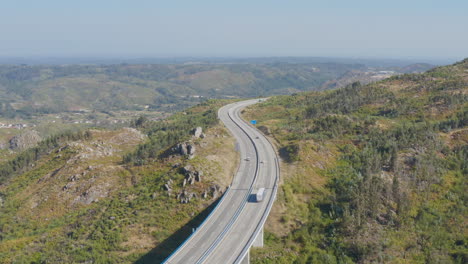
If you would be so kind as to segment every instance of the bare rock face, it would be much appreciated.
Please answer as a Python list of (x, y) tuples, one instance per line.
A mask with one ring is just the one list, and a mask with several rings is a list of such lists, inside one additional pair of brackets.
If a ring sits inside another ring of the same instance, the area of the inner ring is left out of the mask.
[(10, 149), (15, 150), (23, 150), (32, 147), (37, 146), (38, 142), (40, 142), (41, 138), (37, 132), (38, 131), (32, 130), (30, 130), (25, 132), (10, 139), (9, 143), (10, 147)]
[(203, 132), (202, 133), (202, 128), (200, 127), (198, 127), (194, 129), (193, 132), (194, 137), (199, 138), (200, 138)]
[(179, 143), (174, 149), (173, 147), (173, 152), (174, 152), (180, 155), (187, 156), (188, 156), (189, 159), (193, 158), (195, 155), (195, 146), (188, 142), (183, 142), (185, 143)]
[(189, 158), (193, 158), (195, 154), (195, 146), (194, 146), (190, 144), (187, 145), (187, 150), (189, 157)]
[(212, 197), (216, 199), (222, 192), (220, 186), (216, 184), (214, 186), (213, 184), (210, 188), (211, 194), (212, 192)]
[(191, 200), (198, 197), (196, 193), (190, 193), (186, 191), (188, 190), (185, 190), (177, 194), (176, 199), (179, 200), (180, 203), (185, 204), (189, 203)]
[[(85, 191), (79, 196), (75, 198), (75, 202), (77, 202), (88, 205), (94, 202), (98, 202), (100, 199), (108, 197), (109, 193), (109, 189), (110, 185), (106, 183), (103, 185), (93, 185), (92, 187)], [(64, 188), (66, 191), (65, 187)]]
[(172, 193), (172, 184), (173, 182), (171, 178), (170, 181), (169, 179), (165, 185), (164, 183), (163, 189), (167, 191), (167, 195), (170, 196)]
[(185, 176), (185, 178), (183, 182), (183, 186), (185, 186), (188, 182), (188, 184), (192, 185), (196, 182), (201, 182), (203, 173), (202, 171), (198, 171), (194, 169), (191, 165), (187, 165), (181, 169), (182, 174), (186, 175)]
[(195, 174), (195, 181), (200, 182), (202, 181), (202, 177), (203, 173), (202, 171), (196, 171)]
[(187, 144), (188, 143), (181, 143), (179, 144), (178, 145), (178, 150), (180, 155), (188, 155)]

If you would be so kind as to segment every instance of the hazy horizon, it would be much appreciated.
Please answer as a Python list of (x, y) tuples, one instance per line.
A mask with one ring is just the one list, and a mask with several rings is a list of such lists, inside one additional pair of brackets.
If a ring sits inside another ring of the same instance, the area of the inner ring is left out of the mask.
[(227, 3), (212, 0), (167, 2), (146, 0), (135, 2), (116, 0), (66, 2), (55, 0), (34, 1), (22, 0), (2, 4), (0, 30), (2, 37), (0, 48), (0, 57), (41, 58), (165, 58), (191, 57), (198, 58), (215, 57), (249, 58), (256, 57), (317, 57), (412, 60), (417, 61), (456, 61), (468, 56), (468, 34), (465, 34), (468, 22), (465, 12), (468, 8), (468, 2), (456, 0), (440, 1), (427, 0), (379, 2), (367, 0), (347, 2), (337, 0), (317, 3), (301, 0), (291, 2), (258, 0), (253, 3), (243, 0)]
[(221, 56), (217, 57), (203, 56), (142, 56), (98, 56), (88, 56), (87, 55), (74, 57), (66, 56), (0, 56), (0, 64), (15, 64), (38, 65), (43, 64), (47, 65), (72, 64), (119, 64), (123, 63), (136, 64), (172, 64), (195, 63), (270, 63), (278, 62), (299, 63), (349, 63), (347, 64), (357, 63), (369, 65), (374, 63), (380, 65), (385, 64), (395, 66), (403, 66), (418, 63), (424, 63), (436, 65), (449, 65), (465, 58), (429, 58), (421, 57), (399, 58), (371, 57), (336, 57), (330, 56), (326, 57), (316, 56), (253, 56), (249, 57), (239, 56)]

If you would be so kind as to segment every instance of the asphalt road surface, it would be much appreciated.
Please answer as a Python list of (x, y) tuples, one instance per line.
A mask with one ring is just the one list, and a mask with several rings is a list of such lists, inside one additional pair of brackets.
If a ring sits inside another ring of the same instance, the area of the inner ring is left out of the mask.
[[(279, 167), (274, 149), (267, 139), (257, 130), (240, 118), (240, 111), (247, 106), (258, 102), (260, 100), (256, 99), (234, 103), (223, 107), (217, 112), (220, 119), (236, 139), (241, 158), (239, 168), (230, 187), (214, 210), (202, 224), (165, 262), (173, 264), (178, 263), (237, 263), (241, 261), (254, 241), (255, 237), (260, 231), (268, 215), (276, 195), (277, 183), (279, 179)], [(255, 198), (258, 188), (265, 188), (264, 200), (258, 203)]]

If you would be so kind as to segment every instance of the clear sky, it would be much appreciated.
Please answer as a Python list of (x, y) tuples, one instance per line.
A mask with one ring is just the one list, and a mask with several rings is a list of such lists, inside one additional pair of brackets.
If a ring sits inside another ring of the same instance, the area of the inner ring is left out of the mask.
[(169, 57), (174, 56), (225, 56), (244, 57), (277, 56), (317, 56), (403, 58), (447, 58), (460, 59), (468, 56), (468, 0), (289, 0), (121, 0), (1, 0), (0, 11), (0, 56), (137, 56)]

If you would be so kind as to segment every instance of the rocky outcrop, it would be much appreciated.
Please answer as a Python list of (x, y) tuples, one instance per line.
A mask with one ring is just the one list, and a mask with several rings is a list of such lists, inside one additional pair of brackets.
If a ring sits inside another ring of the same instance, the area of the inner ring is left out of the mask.
[(195, 128), (192, 132), (193, 132), (193, 136), (196, 138), (203, 138), (204, 136), (203, 132), (201, 127), (199, 127)]
[(10, 149), (15, 150), (22, 150), (36, 146), (41, 140), (41, 138), (36, 130), (29, 130), (10, 139), (9, 143)]
[(174, 196), (180, 203), (184, 204), (188, 203), (195, 198), (208, 199), (212, 198), (216, 199), (224, 192), (218, 184), (213, 184), (200, 191), (199, 187), (204, 185), (197, 185), (191, 188), (191, 186), (198, 182), (201, 182), (204, 175), (202, 171), (195, 169), (193, 165), (188, 164), (183, 167), (178, 163), (171, 166), (175, 169), (178, 169), (178, 172), (184, 176), (182, 183), (182, 190), (178, 191), (177, 185), (173, 187), (173, 181), (171, 180), (167, 181), (163, 186), (163, 188), (169, 196), (177, 189), (176, 193)]
[[(196, 148), (195, 147), (194, 143), (190, 140), (190, 141), (180, 143), (174, 146), (168, 150), (161, 154), (161, 157), (169, 157), (173, 155), (180, 155), (188, 157), (188, 159), (191, 159), (195, 157)], [(196, 128), (191, 131), (192, 135), (193, 133), (193, 138), (204, 138), (206, 134), (203, 134), (201, 126)]]
[[(98, 202), (100, 199), (108, 197), (110, 189), (110, 184), (108, 183), (103, 183), (105, 184), (94, 185), (90, 188), (86, 190), (79, 196), (74, 199), (75, 204), (77, 202), (88, 205), (94, 202)], [(71, 183), (67, 184), (68, 185)]]
[(172, 179), (169, 179), (163, 187), (165, 191), (166, 190), (169, 197), (172, 193), (172, 183), (173, 183)]
[(203, 172), (201, 171), (196, 170), (190, 165), (184, 166), (186, 167), (181, 168), (181, 172), (185, 177), (184, 182), (183, 180), (183, 185), (184, 187), (187, 183), (191, 185), (192, 185), (196, 182), (201, 182), (202, 180)]
[(210, 187), (211, 194), (214, 199), (218, 198), (218, 196), (222, 193), (221, 189), (219, 185), (215, 184)]
[(180, 155), (187, 156), (188, 156), (189, 159), (193, 158), (195, 155), (195, 147), (192, 143), (188, 142), (183, 142), (185, 143), (181, 143), (177, 144), (175, 148), (173, 148), (173, 152)]
[(184, 204), (188, 203), (193, 199), (198, 197), (196, 193), (190, 192), (186, 191), (188, 190), (183, 190), (183, 191), (179, 193), (176, 197), (177, 201), (178, 199), (180, 203)]

